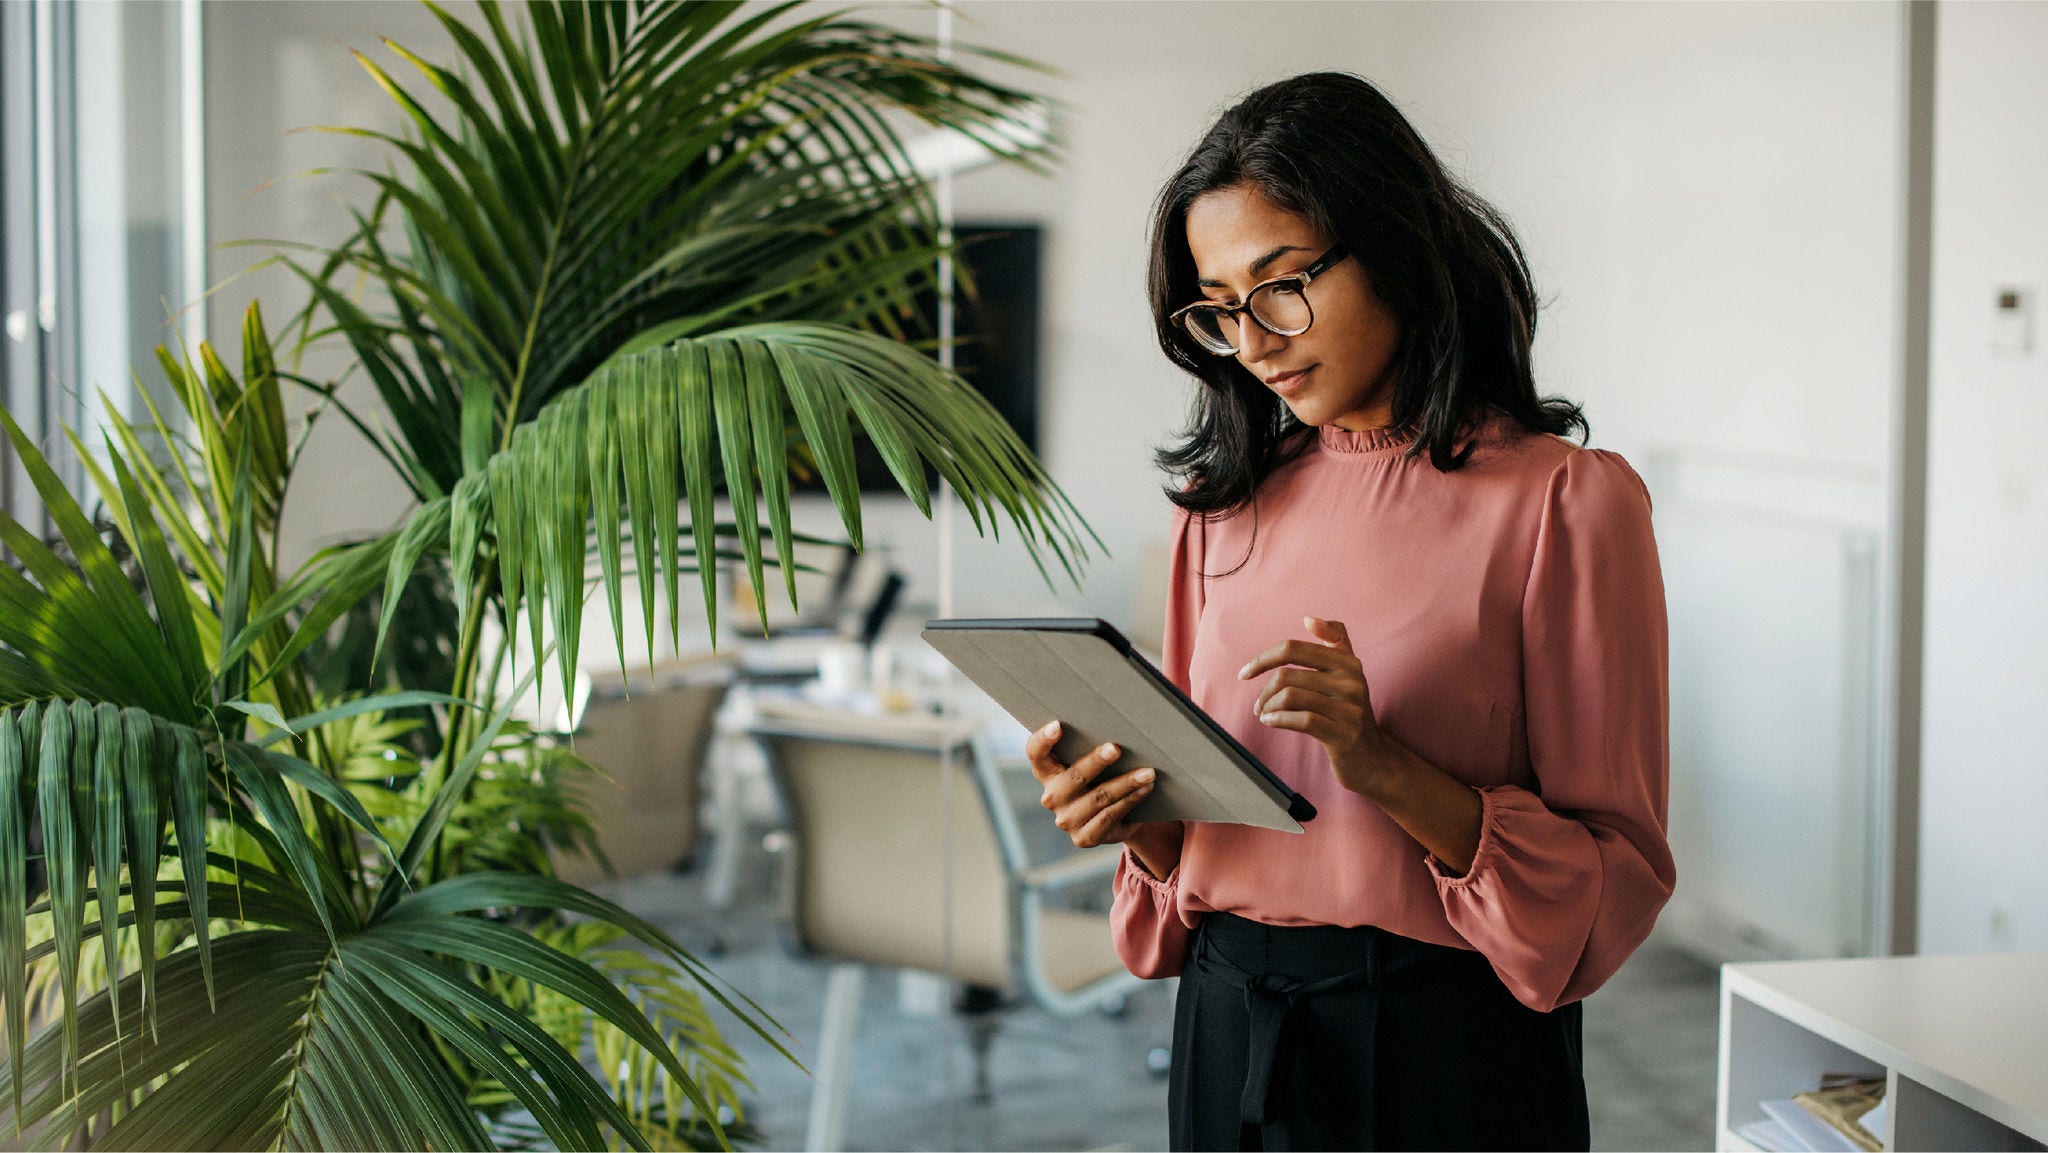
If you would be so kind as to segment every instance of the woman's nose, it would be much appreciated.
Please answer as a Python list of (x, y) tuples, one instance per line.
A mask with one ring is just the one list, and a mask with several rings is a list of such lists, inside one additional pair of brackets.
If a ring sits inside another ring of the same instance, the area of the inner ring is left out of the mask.
[(1239, 358), (1248, 365), (1255, 364), (1267, 358), (1284, 346), (1288, 338), (1272, 333), (1245, 313), (1237, 317)]

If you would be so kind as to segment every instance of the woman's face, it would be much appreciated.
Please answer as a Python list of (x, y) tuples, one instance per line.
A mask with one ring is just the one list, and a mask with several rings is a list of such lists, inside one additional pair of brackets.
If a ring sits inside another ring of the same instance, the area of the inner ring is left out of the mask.
[[(1333, 424), (1352, 431), (1382, 428), (1392, 424), (1393, 375), (1390, 367), (1401, 335), (1392, 314), (1374, 292), (1366, 273), (1354, 255), (1321, 272), (1305, 290), (1315, 320), (1306, 332), (1290, 337), (1271, 333), (1242, 313), (1237, 317), (1237, 361), (1283, 400), (1301, 422), (1311, 425)], [(1197, 196), (1186, 213), (1186, 234), (1204, 297), (1228, 305), (1238, 305), (1257, 284), (1307, 268), (1334, 244), (1305, 217), (1275, 205), (1253, 186), (1237, 185)]]

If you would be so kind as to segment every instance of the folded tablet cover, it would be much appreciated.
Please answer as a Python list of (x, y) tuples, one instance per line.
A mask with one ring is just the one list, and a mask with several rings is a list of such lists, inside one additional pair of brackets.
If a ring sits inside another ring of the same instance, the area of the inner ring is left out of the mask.
[(1129, 819), (1230, 822), (1295, 832), (1314, 815), (1313, 805), (1286, 787), (1144, 659), (1105, 621), (1085, 619), (930, 620), (921, 636), (1022, 724), (1032, 731), (1058, 718), (1064, 731), (1054, 750), (1057, 758), (1069, 764), (1095, 746), (1112, 741), (1124, 749), (1111, 774), (1150, 766), (1159, 773), (1155, 792), (1133, 810)]

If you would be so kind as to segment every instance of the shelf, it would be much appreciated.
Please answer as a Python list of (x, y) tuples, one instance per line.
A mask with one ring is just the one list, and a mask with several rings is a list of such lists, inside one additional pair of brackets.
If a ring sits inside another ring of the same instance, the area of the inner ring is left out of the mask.
[(1721, 1148), (1748, 1148), (1734, 1129), (1763, 1116), (1758, 1103), (1815, 1087), (1822, 1073), (1853, 1073), (1887, 1077), (1891, 1133), (1881, 1134), (1888, 1148), (1902, 1151), (1947, 1149), (2048, 1150), (2048, 1034), (2048, 954), (2003, 954), (1982, 956), (1920, 957), (1731, 965), (1723, 967), (1719, 1131)]

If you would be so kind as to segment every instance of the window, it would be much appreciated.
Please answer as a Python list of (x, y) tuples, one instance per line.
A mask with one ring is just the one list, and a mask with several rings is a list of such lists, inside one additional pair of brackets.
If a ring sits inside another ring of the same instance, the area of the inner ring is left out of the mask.
[[(132, 419), (147, 413), (134, 387), (163, 388), (152, 348), (171, 339), (166, 310), (196, 298), (203, 287), (197, 202), (198, 106), (198, 0), (159, 4), (77, 4), (56, 0), (0, 4), (0, 331), (0, 403), (42, 447), (67, 484), (78, 490), (84, 473), (61, 436), (64, 425), (80, 430), (89, 445), (110, 411)], [(0, 444), (0, 507), (35, 532), (47, 529), (34, 490), (11, 445)], [(196, 344), (200, 323), (196, 309), (178, 321), (186, 338)]]

